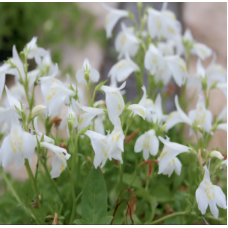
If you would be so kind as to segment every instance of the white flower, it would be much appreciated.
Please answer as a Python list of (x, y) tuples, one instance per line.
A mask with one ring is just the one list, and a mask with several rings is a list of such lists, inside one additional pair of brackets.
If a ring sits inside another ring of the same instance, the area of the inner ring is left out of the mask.
[(118, 58), (119, 59), (121, 59), (125, 54), (129, 54), (130, 57), (134, 57), (138, 51), (139, 46), (139, 42), (138, 38), (134, 35), (134, 28), (132, 27), (126, 27), (124, 23), (121, 23), (122, 32), (121, 30), (116, 37), (115, 42), (115, 48), (118, 53), (119, 53)]
[(87, 107), (82, 105), (77, 102), (76, 101), (77, 106), (84, 112), (79, 116), (78, 125), (78, 131), (79, 131), (84, 128), (88, 126), (89, 126), (89, 125), (93, 118), (95, 118), (97, 115), (104, 114), (104, 110), (100, 108)]
[(0, 100), (2, 95), (2, 94), (5, 84), (5, 76), (8, 72), (9, 71), (11, 66), (9, 65), (11, 64), (7, 64), (5, 62), (0, 68)]
[(10, 134), (6, 137), (4, 139), (1, 147), (0, 154), (0, 163), (1, 161), (3, 167), (7, 167), (8, 165), (14, 161), (18, 169), (20, 166), (24, 164), (24, 159), (28, 159), (31, 163), (31, 159), (33, 155), (35, 148), (35, 142), (32, 136), (27, 132), (23, 131), (16, 116), (16, 115), (13, 111), (10, 113), (11, 117), (11, 125)]
[(205, 45), (197, 42), (193, 40), (193, 38), (190, 30), (188, 28), (185, 32), (184, 37), (183, 35), (183, 40), (186, 42), (187, 41), (193, 44), (191, 45), (193, 46), (191, 50), (191, 54), (197, 55), (199, 58), (203, 60), (212, 55), (212, 50)]
[(108, 137), (107, 142), (108, 140), (108, 145), (110, 146), (108, 156), (110, 160), (113, 158), (116, 160), (119, 160), (122, 165), (123, 162), (121, 153), (124, 152), (124, 140), (125, 136), (122, 129), (120, 119), (118, 116), (115, 121), (114, 128), (112, 132)]
[(69, 159), (71, 155), (67, 153), (67, 150), (63, 148), (56, 146), (47, 142), (41, 142), (40, 144), (41, 146), (46, 148), (50, 150), (55, 153), (55, 155), (52, 161), (52, 168), (51, 173), (50, 173), (52, 178), (56, 178), (60, 176), (60, 175), (65, 169), (67, 165), (66, 159), (67, 160)]
[(219, 186), (213, 185), (210, 180), (210, 176), (209, 171), (206, 166), (204, 166), (205, 172), (203, 180), (200, 184), (197, 190), (196, 189), (196, 194), (195, 194), (198, 207), (202, 214), (205, 214), (208, 206), (209, 204), (210, 210), (211, 212), (216, 219), (217, 219), (219, 215), (219, 211), (217, 207), (217, 205), (222, 208), (225, 209), (227, 208), (226, 203), (226, 197), (222, 190)]
[(45, 135), (39, 131), (37, 122), (38, 118), (38, 117), (37, 115), (34, 119), (34, 129), (36, 133), (36, 136), (34, 137), (35, 139), (37, 135), (38, 140), (40, 141), (43, 135), (44, 138), (44, 142), (50, 143), (54, 143), (54, 140), (46, 135)]
[(173, 76), (175, 81), (178, 86), (182, 86), (185, 82), (188, 75), (185, 62), (178, 56), (169, 56), (163, 57), (163, 55), (160, 50), (158, 50), (152, 43), (146, 53), (144, 64), (145, 64), (145, 68), (150, 71), (150, 75), (155, 75), (156, 82), (162, 80), (165, 85), (170, 81), (172, 74)]
[(227, 160), (225, 160), (221, 162), (221, 169), (226, 166), (227, 166)]
[(24, 82), (25, 78), (25, 73), (23, 64), (20, 58), (16, 49), (15, 45), (14, 45), (12, 50), (13, 56), (13, 57), (8, 60), (15, 66), (16, 69), (17, 67), (17, 71), (16, 75), (17, 79), (21, 78)]
[[(168, 130), (178, 123), (185, 123), (189, 125), (189, 126), (193, 126), (192, 125), (195, 120), (198, 126), (199, 125), (207, 132), (209, 132), (211, 130), (212, 124), (212, 115), (210, 111), (205, 108), (203, 97), (200, 94), (198, 101), (196, 105), (196, 109), (189, 112), (188, 116), (186, 115), (180, 107), (178, 102), (178, 98), (176, 94), (175, 99), (175, 104), (177, 109), (178, 110), (173, 112), (168, 116), (166, 124), (167, 124), (166, 129), (167, 130)], [(192, 133), (191, 130), (190, 133)]]
[(51, 57), (50, 51), (47, 51), (45, 56), (42, 58), (40, 63), (38, 63), (38, 68), (42, 73), (43, 71), (44, 75), (51, 75), (55, 73), (56, 72), (56, 74), (58, 73), (58, 69), (57, 68), (57, 73), (56, 70), (56, 64), (53, 64)]
[(105, 116), (103, 115), (97, 115), (99, 116), (95, 119), (94, 124), (95, 125), (94, 128), (95, 132), (99, 133), (103, 135), (105, 135), (105, 132), (103, 122), (105, 120)]
[(63, 103), (70, 99), (68, 98), (75, 95), (75, 92), (67, 88), (66, 87), (62, 82), (54, 78), (56, 72), (51, 76), (49, 76), (40, 78), (41, 84), (41, 91), (44, 98), (44, 105), (47, 106), (47, 110), (46, 114), (49, 116), (56, 113), (60, 114)]
[(113, 66), (110, 70), (108, 74), (108, 77), (112, 77), (110, 78), (117, 80), (117, 82), (122, 82), (126, 80), (133, 72), (138, 71), (140, 70), (138, 66), (131, 60), (128, 54), (127, 53), (125, 59), (123, 59), (118, 62), (114, 65)]
[(125, 81), (119, 88), (109, 87), (111, 86), (104, 86), (104, 84), (101, 88), (106, 94), (106, 102), (109, 118), (112, 123), (115, 124), (116, 118), (117, 117), (122, 114), (123, 108), (124, 110), (125, 104), (123, 98), (120, 92), (124, 87), (125, 87), (126, 83)]
[(84, 133), (91, 139), (91, 143), (95, 153), (94, 161), (94, 165), (96, 169), (101, 163), (101, 167), (103, 167), (105, 163), (108, 158), (111, 160), (113, 158), (120, 161), (122, 163), (123, 163), (121, 153), (122, 153), (124, 149), (123, 148), (124, 139), (125, 137), (122, 130), (120, 119), (117, 116), (115, 124), (114, 129), (111, 134), (105, 136), (105, 135), (89, 130), (88, 130)]
[(11, 86), (9, 90), (13, 96), (14, 97), (19, 100), (24, 99), (22, 98), (26, 98), (25, 90), (23, 85), (16, 80), (15, 79), (15, 83), (12, 87)]
[(211, 159), (213, 157), (220, 159), (218, 160), (223, 160), (224, 157), (223, 156), (219, 151), (215, 151), (215, 150), (211, 152), (210, 155)]
[(158, 152), (159, 146), (159, 142), (157, 138), (154, 130), (151, 130), (146, 132), (137, 139), (135, 144), (134, 151), (137, 153), (142, 151), (143, 149), (143, 156), (144, 160), (147, 160), (149, 158), (149, 154), (154, 155), (156, 155)]
[(38, 105), (36, 106), (32, 109), (31, 115), (33, 119), (33, 117), (34, 117), (47, 108), (46, 106), (42, 105)]
[(160, 39), (161, 38), (171, 38), (175, 36), (181, 32), (181, 28), (180, 24), (176, 19), (175, 15), (170, 11), (165, 9), (167, 5), (168, 4), (164, 3), (161, 11), (156, 10), (151, 8), (148, 9), (148, 18), (147, 22), (148, 28), (149, 33), (152, 39), (156, 38), (156, 37)]
[(217, 128), (218, 129), (222, 130), (227, 131), (227, 123), (221, 123), (223, 124), (219, 124)]
[(165, 56), (175, 55), (174, 54), (174, 43), (169, 40), (170, 41), (164, 42), (158, 42), (157, 47), (160, 52)]
[(219, 90), (223, 90), (222, 91), (225, 95), (227, 98), (227, 83), (226, 82), (224, 83), (217, 83), (216, 88), (221, 89)]
[(67, 131), (68, 137), (70, 137), (68, 124), (69, 124), (70, 121), (71, 123), (73, 128), (76, 128), (78, 126), (78, 122), (75, 112), (73, 111), (72, 106), (68, 106), (68, 110), (67, 114), (62, 120), (60, 124), (59, 129), (61, 129), (65, 127), (66, 125), (67, 127)]
[(155, 101), (154, 108), (153, 110), (151, 106), (151, 111), (152, 111), (151, 113), (147, 115), (146, 119), (148, 122), (152, 122), (152, 120), (155, 124), (158, 120), (158, 122), (160, 125), (166, 120), (167, 116), (168, 115), (164, 115), (162, 109), (162, 100), (160, 94), (158, 94)]
[(186, 152), (190, 152), (188, 151), (190, 148), (180, 144), (172, 142), (169, 141), (169, 138), (165, 139), (159, 136), (160, 141), (164, 144), (164, 147), (158, 159), (159, 161), (159, 169), (158, 174), (164, 173), (162, 174), (167, 175), (167, 174), (170, 176), (174, 170), (179, 175), (180, 175), (182, 166), (180, 162), (180, 161), (175, 157), (181, 153)]
[(79, 83), (80, 83), (86, 79), (85, 77), (88, 77), (89, 80), (95, 83), (98, 82), (99, 78), (100, 78), (100, 74), (99, 73), (96, 69), (92, 68), (91, 67), (91, 66), (88, 59), (86, 58), (84, 61), (83, 65), (83, 69), (78, 70), (76, 74), (76, 78), (78, 82)]
[(168, 67), (170, 70), (177, 85), (180, 87), (184, 84), (188, 76), (187, 67), (186, 69), (186, 64), (183, 59), (178, 56), (168, 56), (164, 58), (167, 62)]
[(219, 122), (220, 120), (225, 121), (227, 120), (227, 106), (226, 105), (218, 116), (217, 119)]
[(94, 161), (94, 165), (96, 169), (101, 163), (101, 167), (103, 167), (106, 162), (107, 159), (109, 146), (107, 142), (107, 136), (104, 135), (90, 130), (88, 130), (85, 132), (85, 136), (86, 135), (90, 138), (91, 142), (95, 154)]
[(40, 78), (38, 77), (42, 74), (41, 73), (40, 69), (37, 69), (33, 70), (29, 72), (28, 73), (27, 75), (29, 84), (29, 88), (32, 88), (30, 87), (34, 86), (34, 82), (35, 82), (37, 78)]
[(105, 25), (106, 33), (107, 38), (110, 38), (112, 35), (112, 31), (116, 24), (118, 22), (120, 18), (124, 17), (128, 17), (129, 13), (125, 10), (118, 10), (110, 7), (103, 3), (102, 2), (102, 6), (109, 11), (109, 12), (106, 17), (105, 21)]
[[(40, 64), (41, 62), (41, 57), (44, 57), (47, 53), (47, 51), (45, 49), (38, 47), (36, 43), (37, 41), (37, 37), (33, 37), (31, 41), (29, 43), (28, 42), (26, 46), (28, 53), (28, 59), (30, 59), (34, 58), (37, 64)], [(25, 48), (24, 51), (25, 53)]]
[(143, 106), (146, 110), (146, 117), (147, 117), (152, 113), (150, 112), (155, 112), (155, 106), (154, 102), (150, 99), (148, 99), (146, 93), (146, 89), (144, 85), (142, 88), (143, 91), (143, 95), (139, 103), (139, 105)]

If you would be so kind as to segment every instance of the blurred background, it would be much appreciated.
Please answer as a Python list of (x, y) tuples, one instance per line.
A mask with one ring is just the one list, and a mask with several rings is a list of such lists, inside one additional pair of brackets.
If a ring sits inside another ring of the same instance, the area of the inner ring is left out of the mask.
[[(37, 45), (49, 50), (50, 48), (52, 57), (54, 63), (58, 63), (63, 75), (68, 72), (75, 81), (75, 72), (81, 68), (85, 57), (89, 58), (92, 67), (97, 69), (101, 74), (101, 80), (105, 80), (112, 65), (116, 63), (117, 54), (114, 48), (114, 42), (115, 36), (120, 29), (120, 23), (115, 27), (113, 39), (107, 40), (104, 28), (104, 24), (107, 11), (102, 7), (100, 3), (59, 3), (6, 3), (0, 3), (0, 63), (12, 56), (12, 46), (15, 44), (19, 53), (23, 49), (24, 45), (30, 41), (34, 35), (38, 37)], [(172, 3), (168, 3), (168, 8), (173, 11), (182, 24), (182, 31), (184, 32), (186, 28), (190, 28), (192, 32), (194, 39), (209, 46), (217, 55), (217, 63), (221, 64), (224, 68), (227, 68), (227, 3), (219, 3), (215, 2), (207, 3)], [(221, 111), (227, 102), (226, 98), (222, 92), (215, 89), (212, 92), (209, 110), (214, 114), (218, 115)], [(213, 137), (211, 147), (219, 147), (226, 151), (227, 145), (227, 134), (222, 131), (217, 131)], [(137, 3), (106, 3), (115, 8), (129, 9), (138, 18)], [(19, 171), (14, 166), (7, 168), (17, 179), (23, 180), (27, 175), (24, 166)], [(130, 77), (126, 87), (128, 100), (134, 99), (134, 78)], [(190, 68), (190, 74), (194, 76), (196, 69), (196, 58), (192, 57)], [(144, 3), (144, 8), (149, 4), (160, 11), (163, 3)], [(197, 98), (189, 105), (188, 110), (195, 108)], [(11, 86), (13, 82), (11, 77), (7, 77), (7, 86)], [(212, 59), (208, 59), (202, 63), (206, 66)], [(169, 111), (176, 108), (172, 102)], [(193, 89), (188, 91), (189, 98), (192, 95)], [(123, 19), (126, 24), (131, 25), (127, 19)], [(34, 165), (33, 166), (35, 170), (36, 161), (33, 159)], [(188, 139), (188, 131), (186, 128), (186, 136)], [(148, 82), (145, 77), (145, 84)]]

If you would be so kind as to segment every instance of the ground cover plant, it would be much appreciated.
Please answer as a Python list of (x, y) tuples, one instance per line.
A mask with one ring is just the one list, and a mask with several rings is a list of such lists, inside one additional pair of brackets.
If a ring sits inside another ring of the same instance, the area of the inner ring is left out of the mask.
[[(226, 151), (208, 146), (214, 132), (220, 130), (227, 131), (226, 117), (227, 113), (226, 106), (217, 117), (208, 110), (210, 99), (210, 90), (221, 89), (226, 97), (226, 70), (216, 63), (216, 55), (209, 47), (194, 40), (188, 28), (182, 36), (181, 26), (165, 2), (160, 12), (148, 6), (143, 12), (141, 3), (137, 3), (141, 22), (138, 26), (132, 12), (111, 8), (103, 3), (103, 7), (107, 10), (105, 25), (107, 38), (111, 38), (113, 29), (120, 18), (126, 17), (132, 21), (132, 26), (128, 27), (122, 23), (121, 28), (115, 39), (115, 47), (118, 54), (118, 61), (109, 71), (110, 85), (105, 81), (98, 82), (100, 78), (99, 72), (90, 65), (89, 58), (85, 59), (82, 68), (77, 71), (73, 82), (68, 75), (63, 82), (57, 78), (62, 74), (57, 65), (52, 62), (50, 52), (36, 45), (36, 36), (18, 53), (15, 45), (12, 49), (12, 55), (0, 68), (0, 97), (5, 101), (0, 110), (1, 138), (0, 161), (0, 174), (4, 192), (0, 197), (0, 224), (179, 224), (227, 224), (226, 199), (227, 184), (226, 173)], [(25, 182), (21, 183), (14, 179), (2, 169), (13, 163), (18, 167), (25, 166), (29, 177)], [(138, 97), (134, 102), (126, 103), (124, 89), (129, 76), (135, 78)], [(164, 105), (170, 95), (176, 92), (175, 87), (169, 83), (172, 77), (182, 92), (174, 96), (176, 110), (165, 114)], [(196, 85), (195, 95), (198, 99), (196, 108), (186, 113), (189, 101), (186, 94), (187, 88)], [(189, 77), (189, 66), (191, 55), (197, 55), (197, 75)], [(9, 90), (5, 84), (5, 78), (9, 74), (15, 75), (15, 84)], [(81, 82), (87, 85), (87, 105), (82, 104), (83, 96), (79, 86)], [(184, 137), (184, 129), (188, 126), (190, 135), (196, 134), (197, 142), (187, 141)], [(44, 99), (44, 104), (36, 104), (35, 90), (37, 86)], [(35, 173), (31, 171), (30, 162), (35, 153), (37, 161)], [(211, 64), (205, 68), (201, 61), (213, 56)], [(105, 94), (105, 100), (96, 100), (96, 95), (99, 91)], [(54, 155), (51, 168), (46, 164), (50, 153)], [(62, 138), (58, 136), (58, 129), (65, 129), (66, 138)], [(64, 118), (60, 117), (64, 105), (69, 110)], [(29, 62), (33, 59), (37, 63), (34, 69), (29, 69)], [(145, 72), (148, 78), (148, 85), (142, 84)], [(52, 129), (56, 127), (56, 135), (52, 134)], [(19, 102), (22, 98), (26, 99), (27, 103)], [(44, 126), (45, 131), (41, 131), (40, 124)]]

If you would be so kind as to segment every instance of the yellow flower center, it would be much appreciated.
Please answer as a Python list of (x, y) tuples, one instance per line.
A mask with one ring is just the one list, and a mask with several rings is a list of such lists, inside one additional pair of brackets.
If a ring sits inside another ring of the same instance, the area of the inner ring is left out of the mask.
[(13, 134), (11, 138), (10, 143), (12, 149), (15, 154), (16, 151), (20, 151), (21, 153), (22, 149), (22, 136), (19, 136), (17, 132), (13, 132)]

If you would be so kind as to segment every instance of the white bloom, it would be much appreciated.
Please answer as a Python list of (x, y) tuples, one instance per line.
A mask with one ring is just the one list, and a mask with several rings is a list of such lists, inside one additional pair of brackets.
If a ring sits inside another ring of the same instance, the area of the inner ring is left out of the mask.
[(152, 8), (149, 8), (148, 11), (148, 18), (147, 22), (148, 28), (149, 33), (152, 39), (156, 38), (156, 37), (160, 39), (161, 38), (171, 38), (175, 36), (181, 32), (181, 26), (179, 22), (177, 21), (175, 16), (171, 11), (167, 10), (165, 10), (167, 4), (165, 3), (163, 6), (161, 11), (156, 10)]
[(24, 82), (25, 78), (25, 73), (23, 64), (20, 58), (16, 49), (16, 48), (14, 44), (12, 51), (13, 55), (13, 57), (8, 60), (17, 68), (17, 72), (16, 75), (17, 79), (21, 78)]
[(177, 85), (180, 87), (184, 84), (188, 76), (187, 67), (186, 69), (186, 64), (183, 59), (178, 56), (168, 56), (164, 58), (167, 62), (168, 67), (170, 70)]
[(53, 64), (51, 57), (50, 51), (47, 51), (45, 56), (42, 58), (40, 63), (38, 63), (38, 68), (42, 73), (43, 71), (44, 75), (51, 75), (55, 73), (56, 71), (56, 74), (59, 73), (57, 68), (57, 73), (56, 70), (56, 64)]
[(220, 120), (225, 121), (227, 120), (227, 106), (226, 105), (218, 116), (217, 119), (219, 122)]
[[(30, 59), (34, 58), (37, 64), (40, 64), (41, 62), (41, 57), (44, 57), (47, 53), (47, 51), (45, 49), (38, 47), (36, 43), (37, 41), (37, 37), (33, 37), (31, 41), (26, 45), (28, 53), (28, 59)], [(25, 48), (24, 51), (25, 53)]]
[(38, 117), (37, 115), (34, 119), (34, 127), (36, 134), (36, 135), (39, 141), (40, 139), (41, 141), (42, 136), (44, 136), (44, 142), (50, 143), (54, 143), (54, 140), (51, 138), (45, 135), (39, 131), (37, 121)]
[(140, 70), (138, 66), (131, 60), (128, 54), (127, 53), (125, 59), (123, 59), (118, 62), (114, 65), (113, 66), (110, 70), (107, 76), (117, 80), (117, 82), (121, 82), (126, 80), (133, 72), (138, 71)]
[(119, 88), (109, 87), (111, 86), (104, 86), (104, 84), (101, 88), (106, 94), (106, 102), (109, 118), (112, 123), (115, 124), (116, 118), (117, 117), (122, 114), (123, 108), (124, 110), (125, 104), (123, 98), (120, 92), (124, 87), (125, 87), (126, 83), (125, 81)]
[(46, 114), (49, 116), (55, 113), (56, 113), (60, 114), (63, 103), (69, 100), (69, 96), (74, 96), (75, 94), (75, 92), (67, 88), (66, 87), (62, 82), (54, 78), (56, 72), (51, 76), (49, 76), (40, 78), (41, 84), (41, 91), (44, 98), (44, 105), (47, 106), (47, 110)]
[(47, 108), (46, 106), (42, 105), (38, 105), (36, 106), (32, 109), (31, 115), (33, 119), (33, 117), (34, 117)]
[(97, 115), (104, 114), (104, 110), (100, 108), (87, 107), (82, 105), (77, 102), (76, 101), (77, 106), (84, 112), (79, 116), (78, 125), (78, 131), (79, 131), (84, 128), (88, 126), (89, 126), (90, 122), (91, 124), (92, 119), (96, 117)]
[(115, 42), (115, 48), (118, 53), (119, 53), (118, 58), (119, 59), (121, 59), (125, 54), (129, 54), (130, 57), (134, 57), (138, 51), (139, 46), (139, 42), (138, 38), (134, 35), (134, 28), (132, 27), (126, 27), (124, 23), (121, 23), (122, 32), (121, 30), (116, 37)]
[(105, 132), (103, 122), (105, 120), (105, 116), (103, 115), (97, 115), (99, 116), (95, 119), (94, 124), (95, 125), (94, 128), (95, 132), (99, 133), (103, 135), (105, 135)]
[(2, 95), (2, 94), (5, 84), (5, 76), (8, 72), (9, 71), (11, 66), (9, 65), (11, 64), (7, 64), (5, 62), (0, 68), (0, 100)]
[(222, 190), (219, 186), (213, 185), (210, 180), (210, 176), (209, 171), (206, 166), (204, 166), (205, 172), (203, 181), (200, 184), (197, 190), (196, 189), (196, 194), (195, 194), (198, 207), (202, 214), (205, 214), (208, 206), (209, 204), (210, 210), (211, 212), (216, 219), (217, 219), (219, 215), (219, 211), (217, 207), (217, 205), (222, 208), (225, 209), (227, 208), (226, 203), (226, 197)]
[(143, 156), (144, 160), (147, 160), (149, 158), (149, 154), (154, 155), (156, 155), (158, 152), (159, 146), (159, 142), (157, 138), (154, 130), (151, 130), (146, 132), (137, 139), (135, 144), (134, 151), (137, 153), (142, 151), (143, 149)]
[(227, 166), (227, 160), (225, 160), (221, 162), (221, 169), (226, 166)]
[(124, 152), (124, 140), (125, 136), (123, 133), (123, 132), (120, 119), (118, 116), (115, 121), (114, 128), (112, 132), (108, 137), (107, 142), (108, 140), (108, 145), (110, 146), (108, 156), (110, 160), (113, 158), (116, 160), (119, 160), (122, 165), (123, 162), (121, 153)]
[(166, 129), (167, 130), (168, 130), (178, 123), (185, 123), (189, 125), (189, 126), (193, 126), (192, 125), (195, 120), (198, 126), (199, 125), (207, 132), (209, 132), (211, 130), (212, 124), (212, 115), (210, 111), (205, 108), (203, 97), (200, 94), (198, 101), (196, 105), (196, 109), (189, 112), (188, 116), (186, 115), (180, 107), (178, 102), (178, 98), (176, 94), (175, 99), (175, 104), (177, 109), (178, 110), (173, 112), (168, 116), (166, 124), (167, 124)]
[(210, 154), (210, 157), (214, 157), (220, 159), (218, 160), (223, 160), (224, 157), (223, 156), (219, 151), (214, 151), (216, 150), (212, 151)]
[(223, 90), (222, 91), (225, 95), (227, 98), (227, 83), (226, 82), (224, 83), (217, 83), (216, 88), (221, 89), (219, 90)]
[(108, 154), (109, 146), (107, 142), (107, 136), (104, 135), (90, 130), (88, 130), (85, 132), (85, 136), (86, 135), (90, 138), (91, 142), (95, 154), (94, 161), (94, 165), (96, 169), (101, 163), (101, 167), (103, 167), (108, 157), (107, 158)]
[(67, 153), (67, 150), (65, 149), (54, 145), (46, 142), (41, 142), (40, 144), (41, 146), (46, 148), (50, 150), (55, 153), (55, 155), (52, 161), (52, 168), (51, 173), (50, 173), (52, 178), (56, 178), (60, 176), (60, 175), (65, 169), (67, 165), (66, 159), (67, 160), (69, 159), (71, 155)]
[(67, 114), (62, 120), (60, 124), (59, 129), (61, 129), (65, 127), (66, 125), (67, 127), (67, 131), (68, 137), (70, 137), (68, 124), (70, 120), (71, 123), (72, 121), (72, 127), (75, 128), (78, 126), (78, 121), (75, 113), (72, 108), (72, 106), (68, 106), (68, 110)]
[(191, 54), (197, 55), (199, 58), (203, 60), (212, 55), (212, 50), (205, 45), (197, 42), (193, 40), (193, 38), (190, 30), (188, 28), (185, 32), (184, 37), (183, 35), (183, 39), (186, 43), (186, 41), (191, 42), (193, 46), (191, 50)]
[(100, 74), (99, 73), (96, 69), (92, 68), (91, 67), (91, 66), (88, 59), (86, 58), (84, 61), (83, 65), (83, 69), (78, 70), (76, 74), (76, 78), (79, 84), (80, 83), (83, 81), (85, 81), (85, 77), (89, 77), (89, 80), (95, 83), (98, 82), (99, 78), (100, 78)]
[(162, 174), (167, 175), (167, 174), (170, 176), (174, 170), (179, 175), (180, 175), (182, 166), (180, 162), (180, 161), (175, 157), (181, 153), (186, 152), (190, 152), (188, 151), (190, 148), (180, 144), (168, 141), (170, 140), (168, 139), (165, 140), (165, 139), (159, 136), (160, 141), (164, 144), (164, 147), (158, 159), (159, 161), (159, 169), (158, 174), (164, 173)]
[(11, 86), (9, 90), (14, 97), (19, 100), (24, 99), (22, 98), (26, 98), (25, 89), (24, 91), (24, 86), (16, 80), (15, 79), (15, 83), (12, 87)]
[(143, 106), (146, 110), (146, 117), (148, 117), (151, 113), (152, 112), (156, 112), (155, 110), (155, 106), (154, 102), (150, 99), (148, 99), (146, 94), (146, 90), (145, 86), (142, 87), (143, 93), (143, 95), (139, 103), (139, 105)]
[(84, 133), (91, 139), (91, 143), (95, 153), (94, 161), (94, 165), (96, 169), (101, 163), (101, 167), (103, 167), (108, 157), (111, 160), (113, 158), (120, 161), (122, 163), (123, 163), (121, 154), (123, 151), (123, 145), (125, 136), (124, 135), (121, 126), (120, 120), (117, 116), (115, 124), (114, 129), (111, 134), (105, 136), (105, 135), (89, 130), (88, 130)]
[(14, 161), (18, 169), (20, 166), (24, 164), (24, 159), (29, 159), (30, 163), (35, 149), (35, 142), (32, 136), (27, 132), (23, 131), (20, 125), (15, 113), (13, 111), (9, 114), (11, 114), (11, 126), (10, 133), (3, 141), (0, 152), (0, 163), (1, 161), (3, 167), (7, 167), (10, 163)]
[(41, 73), (40, 69), (36, 69), (34, 70), (33, 70), (29, 72), (28, 73), (27, 75), (29, 84), (29, 88), (33, 86), (34, 86), (34, 82), (35, 82), (37, 78), (40, 78), (38, 77), (42, 74)]
[(175, 55), (174, 54), (174, 43), (169, 40), (170, 41), (164, 42), (158, 42), (157, 47), (160, 52), (165, 56)]
[(164, 115), (162, 109), (162, 100), (160, 94), (158, 94), (155, 101), (154, 108), (153, 110), (151, 106), (151, 110), (152, 112), (148, 115), (147, 115), (146, 119), (148, 122), (152, 122), (152, 120), (155, 124), (158, 120), (158, 122), (160, 125), (166, 120), (167, 116), (168, 115)]
[(107, 38), (110, 38), (112, 35), (112, 31), (116, 24), (119, 20), (120, 18), (124, 17), (128, 17), (129, 13), (125, 10), (118, 10), (110, 7), (103, 3), (102, 2), (102, 6), (109, 11), (109, 12), (106, 17), (105, 22), (105, 26)]
[(170, 81), (172, 74), (173, 76), (175, 81), (178, 86), (182, 86), (185, 82), (188, 75), (185, 62), (178, 56), (169, 56), (163, 57), (163, 55), (160, 50), (156, 48), (152, 43), (146, 53), (144, 62), (146, 70), (149, 70), (151, 75), (155, 75), (156, 82), (162, 80), (165, 85)]
[(218, 129), (222, 130), (227, 131), (227, 123), (221, 123), (223, 124), (219, 124), (217, 128)]

